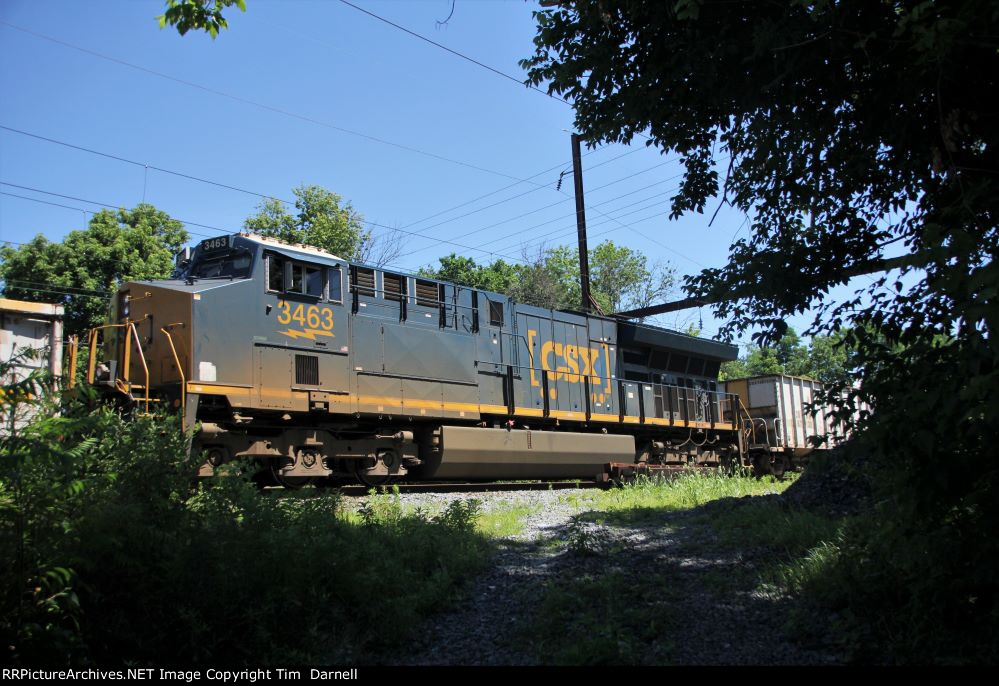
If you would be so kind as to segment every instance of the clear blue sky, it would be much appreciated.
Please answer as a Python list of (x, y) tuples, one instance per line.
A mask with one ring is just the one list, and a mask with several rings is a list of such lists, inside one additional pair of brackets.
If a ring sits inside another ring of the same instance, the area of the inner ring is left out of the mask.
[[(555, 190), (560, 170), (571, 170), (571, 107), (479, 67), (334, 0), (320, 2), (247, 0), (247, 13), (229, 10), (230, 28), (213, 41), (206, 34), (160, 29), (155, 19), (164, 10), (162, 0), (72, 1), (3, 0), (0, 4), (0, 125), (157, 167), (285, 199), (298, 184), (319, 184), (340, 194), (371, 222), (422, 235), (408, 235), (397, 268), (413, 270), (453, 251), (485, 262), (496, 257), (519, 258), (525, 247), (575, 242), (571, 175)], [(23, 242), (39, 232), (54, 240), (84, 225), (96, 202), (130, 208), (144, 199), (187, 223), (193, 238), (238, 230), (261, 198), (88, 153), (0, 129), (0, 181), (33, 189), (0, 186), (0, 241)], [(723, 264), (733, 237), (746, 229), (744, 216), (724, 207), (709, 228), (710, 213), (668, 221), (668, 195), (681, 171), (675, 162), (638, 142), (632, 149), (612, 144), (584, 156), (590, 245), (609, 239), (675, 265), (680, 275)], [(519, 60), (533, 53), (533, 2), (458, 0), (447, 26), (436, 26), (451, 10), (451, 0), (358, 1), (365, 9), (521, 80)], [(665, 316), (659, 323), (680, 328), (699, 320), (697, 309)], [(704, 330), (711, 335), (720, 324), (703, 308)], [(57, 207), (9, 195), (14, 194), (76, 208)], [(803, 316), (790, 322), (801, 331), (811, 319)]]

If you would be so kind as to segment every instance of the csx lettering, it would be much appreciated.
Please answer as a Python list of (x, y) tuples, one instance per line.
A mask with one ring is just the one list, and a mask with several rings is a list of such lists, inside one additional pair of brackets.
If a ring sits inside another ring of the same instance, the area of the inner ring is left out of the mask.
[(334, 325), (333, 312), (331, 308), (321, 308), (315, 305), (310, 305), (306, 308), (303, 304), (298, 304), (293, 310), (291, 304), (287, 301), (279, 301), (278, 305), (279, 309), (277, 321), (281, 325), (287, 325), (294, 321), (302, 326), (306, 326), (311, 329), (321, 329), (327, 331), (333, 331)]
[(581, 348), (575, 345), (551, 341), (547, 341), (541, 345), (540, 360), (541, 368), (552, 373), (549, 377), (552, 381), (564, 380), (573, 383), (582, 383), (585, 377), (596, 377), (600, 375), (597, 369), (599, 358), (600, 350), (593, 348)]

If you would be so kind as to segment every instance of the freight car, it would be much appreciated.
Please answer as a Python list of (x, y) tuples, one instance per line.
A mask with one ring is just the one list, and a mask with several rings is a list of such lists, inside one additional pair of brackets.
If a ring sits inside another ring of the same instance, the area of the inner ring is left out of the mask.
[[(591, 478), (638, 469), (739, 462), (747, 459), (746, 416), (735, 395), (718, 386), (719, 365), (738, 356), (734, 346), (650, 326), (580, 312), (557, 311), (519, 304), (500, 294), (350, 262), (324, 251), (249, 234), (209, 238), (180, 255), (173, 280), (125, 282), (116, 295), (109, 324), (91, 333), (88, 377), (144, 411), (164, 402), (183, 414), (185, 427), (200, 426), (194, 448), (207, 457), (199, 473), (207, 475), (231, 460), (254, 460), (276, 482), (289, 485), (316, 479), (351, 477), (372, 485), (395, 478), (485, 480), (505, 478)], [(103, 331), (104, 361), (98, 368), (94, 355)]]
[[(809, 378), (784, 375), (760, 375), (748, 378), (729, 380), (723, 384), (724, 390), (738, 397), (738, 401), (749, 416), (744, 422), (744, 432), (747, 438), (750, 456), (757, 471), (768, 471), (780, 476), (786, 469), (803, 464), (814, 451), (836, 446), (849, 438), (849, 432), (842, 421), (835, 416), (831, 408), (818, 402), (824, 384)], [(855, 411), (854, 421), (859, 420), (861, 412), (868, 412), (870, 408), (862, 403)], [(824, 437), (825, 443), (819, 444), (814, 441), (817, 436)]]

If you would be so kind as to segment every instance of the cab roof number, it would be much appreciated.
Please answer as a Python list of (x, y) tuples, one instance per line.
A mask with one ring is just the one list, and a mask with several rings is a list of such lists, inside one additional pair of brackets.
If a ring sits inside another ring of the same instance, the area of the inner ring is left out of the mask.
[(210, 238), (203, 240), (200, 245), (200, 249), (202, 253), (219, 251), (229, 249), (229, 236), (219, 236), (221, 237)]

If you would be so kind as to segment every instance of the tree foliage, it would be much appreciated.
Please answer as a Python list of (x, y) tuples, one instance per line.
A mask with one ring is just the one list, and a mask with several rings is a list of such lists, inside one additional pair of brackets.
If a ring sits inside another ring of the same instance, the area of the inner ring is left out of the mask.
[[(568, 245), (551, 248), (541, 248), (534, 254), (525, 252), (523, 263), (511, 264), (501, 259), (485, 265), (478, 264), (473, 259), (453, 254), (440, 258), (440, 268), (427, 267), (420, 270), (421, 275), (505, 294), (519, 302), (554, 309), (580, 309), (581, 303), (580, 276), (577, 251)], [(650, 267), (645, 256), (627, 247), (615, 245), (612, 241), (605, 241), (589, 251), (591, 293), (602, 310), (608, 313), (628, 307), (643, 307), (666, 297), (675, 285), (675, 270), (666, 264), (656, 263)]]
[(157, 17), (161, 29), (169, 25), (175, 27), (181, 36), (193, 29), (206, 31), (213, 39), (217, 37), (219, 31), (228, 27), (228, 22), (222, 12), (229, 7), (235, 6), (241, 11), (245, 12), (246, 8), (245, 0), (166, 0), (166, 8), (164, 14)]
[(249, 231), (291, 243), (306, 244), (332, 253), (344, 258), (377, 265), (392, 261), (401, 253), (400, 233), (377, 237), (365, 229), (363, 216), (338, 194), (316, 185), (302, 185), (292, 190), (295, 196), (294, 213), (280, 200), (269, 198), (258, 204), (257, 213), (244, 221), (244, 228)]
[[(705, 270), (687, 281), (689, 294), (713, 299), (729, 333), (760, 326), (760, 343), (781, 340), (787, 317), (818, 305), (812, 334), (848, 329), (843, 340), (854, 353), (863, 384), (857, 395), (876, 411), (859, 415), (864, 434), (890, 475), (882, 527), (849, 549), (885, 565), (880, 575), (857, 579), (857, 585), (882, 588), (884, 598), (904, 597), (908, 611), (899, 614), (878, 603), (850, 607), (860, 621), (881, 629), (907, 658), (957, 660), (999, 652), (993, 641), (999, 616), (999, 588), (993, 575), (981, 571), (999, 562), (999, 543), (982, 535), (999, 527), (999, 459), (999, 349), (995, 342), (999, 289), (999, 113), (989, 103), (999, 94), (999, 11), (993, 1), (831, 0), (762, 3), (691, 1), (563, 2), (537, 13), (536, 54), (523, 62), (532, 84), (543, 84), (574, 103), (577, 129), (592, 143), (629, 140), (647, 134), (649, 144), (679, 154), (685, 178), (672, 200), (672, 216), (701, 211), (715, 195), (752, 217), (751, 236), (733, 244), (727, 266)], [(881, 264), (888, 257), (906, 279), (883, 275), (845, 301), (826, 300), (830, 289)], [(918, 604), (923, 622), (901, 621), (914, 616)]]
[(174, 266), (174, 256), (188, 240), (188, 235), (180, 222), (149, 204), (141, 204), (132, 209), (103, 210), (93, 215), (86, 230), (71, 231), (60, 243), (50, 241), (40, 234), (28, 243), (17, 248), (6, 246), (0, 248), (0, 277), (4, 282), (4, 295), (9, 298), (62, 304), (66, 309), (66, 330), (68, 334), (78, 333), (102, 323), (107, 311), (108, 299), (123, 280), (169, 278)]
[(782, 374), (812, 378), (823, 383), (834, 384), (851, 383), (853, 378), (852, 353), (844, 344), (844, 332), (837, 332), (829, 336), (819, 335), (813, 337), (806, 345), (790, 326), (784, 336), (772, 347), (749, 344), (746, 353), (737, 360), (725, 363), (721, 366), (720, 378), (724, 380), (764, 375)]

